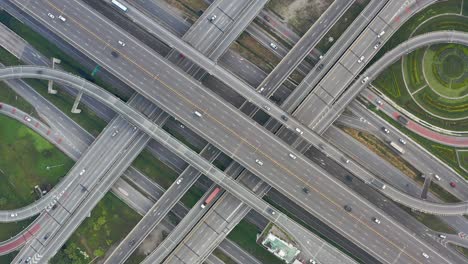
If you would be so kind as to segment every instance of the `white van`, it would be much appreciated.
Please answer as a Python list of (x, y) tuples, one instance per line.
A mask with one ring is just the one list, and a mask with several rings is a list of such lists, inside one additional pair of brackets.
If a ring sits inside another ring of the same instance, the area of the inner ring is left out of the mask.
[(202, 116), (202, 114), (198, 111), (194, 111), (194, 115), (201, 118)]

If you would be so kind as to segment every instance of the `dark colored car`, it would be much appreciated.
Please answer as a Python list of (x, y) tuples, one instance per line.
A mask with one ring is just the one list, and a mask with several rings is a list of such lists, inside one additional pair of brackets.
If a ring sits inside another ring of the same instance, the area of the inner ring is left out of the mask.
[(111, 54), (113, 57), (117, 58), (119, 56), (117, 52), (116, 51), (112, 51)]
[(303, 191), (306, 195), (307, 194), (309, 193), (309, 189), (305, 187), (304, 186)]
[(288, 117), (284, 115), (281, 116), (281, 117), (284, 121), (288, 121)]
[(344, 208), (347, 212), (351, 212), (352, 211), (352, 207), (348, 205), (345, 205)]
[(450, 182), (450, 186), (454, 188), (456, 187), (456, 183), (454, 182)]

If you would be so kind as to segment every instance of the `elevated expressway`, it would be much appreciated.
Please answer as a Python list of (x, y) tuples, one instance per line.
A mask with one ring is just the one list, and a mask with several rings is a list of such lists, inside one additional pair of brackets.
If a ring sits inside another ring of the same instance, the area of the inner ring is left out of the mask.
[[(287, 157), (288, 149), (285, 145), (270, 136), (260, 129), (253, 126), (248, 126), (256, 131), (254, 132), (244, 128), (253, 123), (244, 117), (239, 118), (239, 114), (230, 106), (218, 102), (216, 106), (212, 106), (212, 100), (220, 100), (205, 91), (197, 83), (193, 83), (190, 79), (187, 79), (183, 76), (177, 75), (170, 77), (166, 74), (177, 74), (175, 73), (162, 70), (167, 67), (164, 62), (157, 61), (157, 56), (149, 54), (145, 48), (141, 48), (139, 54), (127, 53), (123, 50), (119, 51), (121, 55), (119, 60), (112, 59), (112, 65), (108, 64), (111, 60), (109, 57), (103, 57), (102, 64), (107, 67), (117, 75), (122, 76), (127, 69), (132, 70), (124, 79), (132, 85), (136, 86), (127, 78), (136, 79), (141, 85), (135, 88), (150, 98), (152, 92), (154, 97), (157, 93), (157, 98), (152, 97), (152, 100), (159, 100), (159, 104), (163, 105), (166, 109), (171, 111), (173, 115), (184, 122), (189, 123), (193, 118), (193, 107), (184, 106), (181, 102), (187, 102), (188, 94), (195, 101), (199, 100), (203, 101), (203, 96), (210, 96), (210, 100), (205, 100), (202, 104), (204, 108), (201, 110), (205, 113), (209, 113), (208, 118), (202, 118), (203, 122), (195, 123), (191, 122), (191, 126), (198, 132), (223, 145), (218, 145), (226, 152), (233, 156), (232, 150), (236, 151), (250, 147), (237, 143), (233, 146), (227, 147), (226, 144), (236, 140), (236, 138), (229, 138), (230, 131), (236, 131), (235, 135), (240, 133), (243, 134), (258, 135), (258, 138), (252, 139), (255, 141), (268, 141), (265, 145), (271, 145), (272, 141), (278, 147), (282, 150), (268, 151), (270, 155), (264, 156), (259, 152), (259, 148), (255, 152), (268, 159), (268, 165), (261, 168), (257, 168), (255, 162), (255, 156), (248, 157), (244, 155), (235, 158), (243, 159), (243, 165), (252, 169), (270, 184), (277, 189), (284, 190), (287, 184), (293, 184), (286, 193), (298, 193), (298, 195), (289, 195), (290, 198), (315, 213), (326, 219), (323, 215), (317, 212), (316, 203), (307, 205), (310, 202), (299, 196), (300, 188), (307, 180), (299, 176), (305, 171), (310, 172), (310, 175), (323, 175), (323, 177), (317, 177), (316, 181), (305, 184), (315, 191), (309, 195), (318, 195), (315, 200), (322, 200), (325, 195), (321, 192), (317, 192), (317, 184), (319, 184), (321, 189), (326, 189), (330, 188), (330, 184), (343, 190), (342, 192), (336, 192), (336, 188), (329, 195), (343, 195), (350, 192), (331, 179), (331, 177), (313, 167), (308, 162), (306, 168), (303, 159), (294, 161), (294, 167), (287, 169), (297, 171), (286, 173), (294, 177), (288, 177), (287, 183), (279, 180), (273, 180), (272, 177), (265, 177), (262, 172), (266, 168), (269, 170), (276, 166), (270, 161), (285, 159), (284, 156)], [(391, 244), (378, 245), (377, 243), (369, 244), (360, 242), (359, 244), (364, 248), (369, 249), (370, 245), (374, 250), (383, 250), (389, 252), (394, 251), (386, 255), (390, 258), (395, 259), (395, 257), (406, 258), (411, 255), (410, 259), (415, 259), (415, 257), (421, 254), (421, 247), (416, 247), (419, 242), (416, 240), (411, 243), (411, 248), (406, 248), (403, 254), (399, 254), (401, 248), (395, 245), (396, 242), (391, 242), (396, 235), (400, 235), (407, 236), (406, 231), (400, 233), (396, 232), (386, 233), (385, 236), (377, 236), (374, 242), (378, 241)], [(366, 211), (366, 216), (362, 215), (362, 219), (358, 219), (353, 215), (343, 214), (342, 211), (329, 210), (337, 207), (341, 207), (343, 202), (348, 201), (350, 197), (356, 198), (351, 203), (357, 208), (361, 208), (365, 203), (367, 207), (371, 206), (361, 199), (350, 194), (337, 199), (346, 199), (341, 201), (341, 205), (336, 202), (319, 208), (322, 210), (328, 210), (329, 214), (334, 214), (339, 218), (347, 219), (349, 224), (351, 218), (356, 219), (359, 224), (359, 232), (366, 230), (379, 234), (375, 229), (370, 227), (370, 218), (376, 215), (384, 217), (381, 213), (374, 210)], [(101, 47), (102, 38), (111, 39), (116, 39), (108, 36), (112, 30), (111, 26), (101, 38), (91, 34), (91, 38), (87, 35), (81, 35), (79, 41), (83, 41), (93, 43), (92, 47)], [(148, 85), (148, 82), (156, 81), (163, 82), (168, 90), (157, 90), (160, 88), (150, 87), (153, 89), (150, 93), (143, 91), (145, 81)], [(215, 133), (214, 128), (219, 129), (219, 124), (214, 120), (226, 120), (227, 123), (222, 124), (223, 127), (230, 127), (228, 131), (224, 130), (223, 132)], [(102, 48), (98, 52), (94, 49), (88, 49), (84, 52), (94, 57), (99, 53), (102, 54)], [(50, 2), (45, 5), (36, 5), (30, 1), (30, 5), (35, 5), (35, 12), (41, 12)], [(275, 114), (278, 119), (280, 119), (279, 114), (285, 113), (273, 106), (270, 113)], [(47, 11), (42, 11), (41, 15), (37, 18), (45, 23), (51, 23), (48, 21), (44, 21), (43, 17), (46, 17)], [(52, 22), (56, 30), (60, 28), (67, 27), (68, 23), (64, 24), (59, 24)], [(81, 29), (78, 33), (83, 34), (83, 29), (90, 34), (88, 27), (78, 23)], [(176, 106), (185, 110), (175, 112), (167, 107), (170, 106)], [(66, 39), (75, 38), (77, 34), (62, 34)], [(328, 220), (326, 221), (337, 229), (337, 225), (343, 225), (343, 223), (338, 223)], [(402, 228), (389, 220), (389, 225), (393, 225), (392, 230), (400, 229)], [(131, 45), (130, 49), (134, 48), (135, 42), (131, 40), (127, 40), (127, 46)], [(68, 14), (70, 23), (77, 23), (72, 14)], [(410, 241), (415, 238), (406, 238), (398, 238), (397, 241)], [(119, 71), (113, 70), (113, 66), (124, 65)], [(242, 132), (238, 128), (232, 127), (242, 122)], [(175, 90), (171, 89), (173, 85), (178, 86), (184, 86), (183, 88)], [(350, 236), (354, 240), (362, 240), (362, 237), (354, 236)], [(290, 119), (287, 123), (293, 123), (303, 127), (294, 120)], [(169, 103), (169, 102), (179, 97), (183, 100)], [(259, 142), (263, 154), (265, 150), (265, 146)], [(208, 121), (212, 129), (207, 131), (206, 127)], [(310, 135), (310, 131), (304, 130), (304, 136)], [(134, 56), (138, 56), (139, 64), (135, 63)], [(185, 78), (189, 85), (179, 82)], [(353, 232), (347, 228), (346, 230), (340, 229), (341, 232)], [(258, 142), (253, 144), (249, 142), (249, 146), (257, 146)], [(380, 258), (386, 258), (385, 254), (379, 254)], [(223, 108), (230, 113), (226, 113), (219, 110)], [(157, 63), (159, 71), (153, 68)], [(134, 65), (142, 71), (135, 71)], [(150, 72), (161, 72), (161, 74), (153, 74)], [(241, 136), (244, 140), (250, 136)], [(269, 158), (273, 155), (277, 156), (275, 159)], [(285, 177), (284, 173), (281, 173), (280, 177)], [(217, 115), (217, 119), (210, 118)], [(245, 153), (252, 153), (251, 149)], [(142, 67), (141, 64), (146, 64), (146, 67)], [(118, 35), (119, 39), (125, 37)], [(382, 232), (388, 232), (384, 230), (379, 230)], [(317, 181), (324, 181), (322, 184)], [(329, 203), (330, 199), (324, 202)], [(171, 86), (166, 85), (171, 82)], [(220, 139), (218, 135), (223, 135)], [(228, 122), (227, 119), (233, 119)], [(251, 97), (256, 100), (255, 96)], [(235, 80), (240, 81), (231, 76)], [(314, 188), (311, 184), (315, 184)], [(30, 10), (26, 7), (25, 10)], [(407, 259), (404, 261), (411, 261)], [(412, 253), (408, 254), (411, 250)]]
[[(289, 218), (273, 209), (264, 201), (257, 198), (254, 194), (225, 175), (214, 166), (194, 152), (183, 145), (169, 135), (137, 111), (107, 92), (81, 78), (56, 70), (49, 69), (41, 67), (12, 67), (0, 69), (0, 79), (23, 78), (30, 78), (49, 79), (72, 86), (101, 101), (153, 138), (159, 141), (165, 146), (176, 153), (193, 166), (200, 170), (223, 188), (233, 193), (239, 198), (249, 205), (253, 209), (259, 212), (277, 225), (286, 230), (292, 227), (303, 229), (305, 233), (309, 233), (305, 229), (293, 222)], [(63, 239), (57, 239), (53, 247), (46, 247), (44, 252), (36, 253), (50, 258), (53, 253), (60, 248), (61, 244), (65, 242), (67, 237), (60, 237)], [(317, 236), (310, 236), (316, 238), (315, 242), (323, 246), (322, 251), (326, 247), (335, 252), (337, 257), (343, 256), (342, 261), (348, 262), (349, 258), (343, 255), (323, 242)], [(64, 236), (64, 230), (56, 236)]]

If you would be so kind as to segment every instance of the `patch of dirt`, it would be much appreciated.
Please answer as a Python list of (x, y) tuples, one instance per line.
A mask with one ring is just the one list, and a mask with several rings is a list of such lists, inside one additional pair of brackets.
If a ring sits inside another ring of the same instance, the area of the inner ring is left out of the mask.
[(158, 225), (147, 237), (143, 242), (138, 248), (138, 254), (141, 254), (146, 255), (150, 253), (162, 242), (165, 237), (166, 236), (162, 234), (164, 233), (168, 233), (169, 232), (165, 228)]

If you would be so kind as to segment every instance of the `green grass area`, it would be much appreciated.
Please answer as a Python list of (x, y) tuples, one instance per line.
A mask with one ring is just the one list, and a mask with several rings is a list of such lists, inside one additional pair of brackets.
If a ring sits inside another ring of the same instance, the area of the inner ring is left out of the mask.
[(452, 228), (441, 219), (437, 216), (413, 211), (411, 209), (401, 205), (398, 206), (415, 218), (420, 222), (432, 230), (437, 232), (448, 233), (455, 233), (455, 230)]
[(262, 231), (252, 224), (248, 223), (246, 220), (242, 220), (228, 235), (229, 240), (230, 239), (255, 257), (263, 263), (275, 264), (279, 264), (283, 263), (280, 259), (275, 256), (262, 246), (256, 243), (256, 236)]
[(31, 218), (29, 219), (17, 222), (7, 223), (1, 223), (0, 226), (0, 241), (4, 241), (10, 238), (15, 236), (30, 225), (34, 220), (36, 218)]
[(161, 161), (157, 159), (150, 153), (145, 149), (134, 161), (132, 165), (133, 166), (151, 179), (153, 180), (166, 189), (170, 187), (170, 185), (174, 182), (177, 177), (177, 173)]
[(468, 151), (458, 151), (457, 153), (458, 155), (460, 166), (466, 170), (467, 172), (468, 170)]
[[(428, 122), (436, 126), (450, 130), (460, 131), (464, 131), (468, 130), (468, 119), (455, 121), (441, 119), (430, 114), (416, 104), (406, 88), (403, 80), (401, 63), (398, 61), (385, 70), (373, 83), (374, 86), (403, 108), (410, 112), (419, 118)], [(435, 114), (446, 115), (455, 115), (456, 118), (462, 115), (466, 105), (462, 104), (455, 100), (442, 99), (427, 87), (412, 95), (420, 102), (424, 102), (423, 106)], [(414, 91), (421, 86), (411, 87), (410, 90)], [(409, 62), (407, 67), (410, 68), (413, 64)], [(409, 81), (407, 85), (411, 85)]]
[(403, 58), (402, 67), (403, 65), (404, 76), (408, 86), (408, 88), (411, 93), (415, 93), (417, 91), (422, 87), (427, 85), (426, 81), (423, 75), (422, 66), (423, 57), (426, 49), (422, 48), (414, 51), (409, 54)]
[(182, 203), (189, 208), (191, 208), (200, 200), (204, 193), (203, 191), (194, 185), (185, 193), (185, 194), (181, 199)]
[(95, 76), (91, 76), (91, 70), (85, 70), (85, 67), (76, 62), (76, 61), (44, 37), (22, 23), (5, 11), (0, 11), (0, 22), (2, 23), (24, 39), (46, 57), (51, 58), (53, 57), (61, 59), (60, 67), (64, 70), (82, 77), (104, 88), (125, 101), (129, 99), (123, 95), (115, 88), (104, 83), (99, 77), (99, 73)]
[(463, 247), (455, 245), (454, 244), (454, 248), (462, 254), (467, 258), (468, 258), (468, 248)]
[(238, 38), (230, 47), (234, 51), (239, 53), (243, 57), (251, 62), (267, 73), (271, 72), (274, 67), (279, 63), (280, 59), (275, 55), (267, 48), (262, 45), (247, 33), (243, 32)]
[[(5, 116), (0, 116), (0, 157), (0, 183), (0, 209), (12, 209), (21, 207), (29, 204), (38, 198), (34, 190), (35, 185), (43, 186), (50, 185), (54, 186), (59, 181), (60, 177), (65, 176), (75, 162), (66, 156), (53, 145), (32, 130), (17, 121)], [(46, 167), (52, 165), (61, 165), (47, 171)]]
[(124, 203), (112, 194), (108, 193), (104, 197), (91, 212), (91, 216), (84, 221), (62, 248), (54, 257), (50, 262), (56, 264), (75, 263), (73, 264), (90, 263), (91, 260), (98, 261), (112, 245), (119, 242), (133, 227), (141, 218), (140, 216)]
[(452, 168), (461, 175), (467, 179), (468, 179), (468, 173), (462, 170), (459, 166), (456, 155), (456, 148), (444, 145), (434, 142), (419, 135), (411, 131), (401, 124), (380, 111), (373, 108), (371, 109), (388, 122), (393, 126), (401, 131), (406, 135), (411, 138), (420, 145)]
[[(322, 53), (326, 53), (331, 46), (337, 41), (344, 31), (348, 29), (351, 24), (362, 11), (366, 7), (370, 0), (364, 0), (362, 1), (355, 1), (351, 6), (342, 16), (331, 28), (327, 33), (321, 40), (317, 45), (317, 47)], [(333, 41), (329, 41), (329, 37), (333, 39)]]

